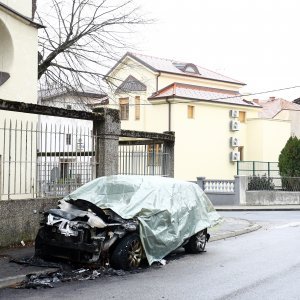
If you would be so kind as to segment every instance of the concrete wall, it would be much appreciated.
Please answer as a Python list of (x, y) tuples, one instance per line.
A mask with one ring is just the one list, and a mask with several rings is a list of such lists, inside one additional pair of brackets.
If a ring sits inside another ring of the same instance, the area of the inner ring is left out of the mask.
[(246, 205), (299, 205), (300, 203), (300, 192), (277, 191), (246, 191)]
[(50, 208), (55, 208), (57, 204), (57, 199), (28, 199), (24, 200), (20, 200), (0, 201), (0, 226), (1, 230), (0, 239), (0, 248), (9, 246), (15, 244), (20, 244), (21, 241), (31, 241), (35, 239), (36, 234), (39, 227), (39, 221), (42, 213)]

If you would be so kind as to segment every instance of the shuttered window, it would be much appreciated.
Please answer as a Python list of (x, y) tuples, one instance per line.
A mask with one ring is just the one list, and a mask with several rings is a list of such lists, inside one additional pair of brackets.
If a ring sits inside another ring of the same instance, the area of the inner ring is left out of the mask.
[(120, 111), (120, 116), (121, 120), (129, 120), (129, 98), (121, 98), (119, 99)]

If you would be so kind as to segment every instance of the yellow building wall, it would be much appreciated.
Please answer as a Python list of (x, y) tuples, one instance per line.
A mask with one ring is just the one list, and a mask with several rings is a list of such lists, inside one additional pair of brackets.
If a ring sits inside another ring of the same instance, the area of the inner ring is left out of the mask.
[(290, 121), (286, 121), (271, 119), (252, 119), (248, 120), (247, 133), (247, 146), (248, 150), (247, 157), (245, 160), (249, 160), (277, 162), (280, 153), (282, 149), (285, 145), (287, 141), (290, 136), (291, 129), (291, 125)]
[(8, 14), (0, 10), (0, 27), (3, 29), (0, 33), (6, 30), (5, 39), (9, 41), (11, 45), (7, 48), (0, 48), (1, 51), (0, 56), (0, 70), (10, 73), (10, 77), (0, 88), (0, 98), (10, 100), (34, 103), (37, 103), (37, 60), (38, 62), (37, 53), (37, 29), (28, 25)]

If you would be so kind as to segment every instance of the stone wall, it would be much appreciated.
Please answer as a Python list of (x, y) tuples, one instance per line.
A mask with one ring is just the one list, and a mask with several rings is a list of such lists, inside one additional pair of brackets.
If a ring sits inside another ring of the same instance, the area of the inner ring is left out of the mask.
[(0, 248), (10, 246), (15, 244), (19, 244), (22, 240), (25, 242), (34, 240), (39, 227), (39, 223), (40, 219), (42, 213), (50, 208), (55, 208), (57, 205), (57, 198), (55, 199), (32, 199), (20, 200), (0, 201), (0, 226), (1, 230), (0, 237)]
[(299, 205), (300, 203), (300, 192), (278, 191), (246, 191), (246, 205)]

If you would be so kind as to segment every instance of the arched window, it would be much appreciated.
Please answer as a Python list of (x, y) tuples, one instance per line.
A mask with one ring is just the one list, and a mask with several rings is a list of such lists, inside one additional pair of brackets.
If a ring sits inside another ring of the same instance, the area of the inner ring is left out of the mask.
[(6, 26), (2, 20), (0, 18), (0, 71), (0, 86), (9, 79), (10, 75), (9, 74), (10, 68), (12, 64), (13, 58), (13, 45), (12, 41), (11, 36)]

